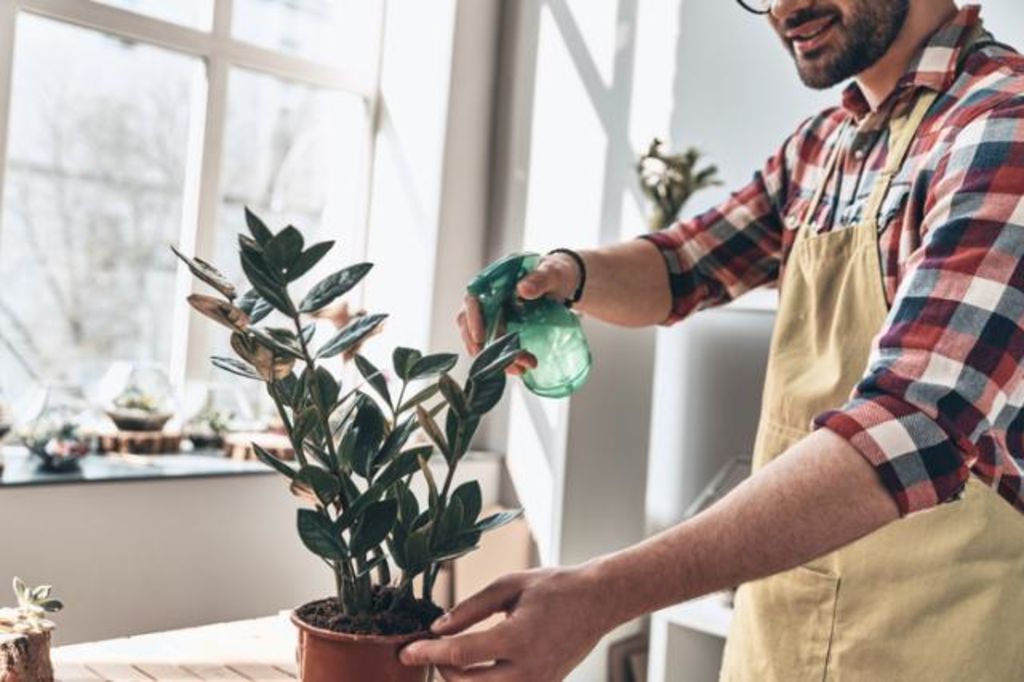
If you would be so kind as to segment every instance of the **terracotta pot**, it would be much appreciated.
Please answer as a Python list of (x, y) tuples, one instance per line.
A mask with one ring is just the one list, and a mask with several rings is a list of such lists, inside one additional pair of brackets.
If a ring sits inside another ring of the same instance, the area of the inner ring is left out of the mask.
[(408, 667), (401, 664), (398, 657), (399, 650), (407, 643), (430, 636), (426, 632), (397, 636), (352, 635), (325, 630), (311, 626), (303, 621), (293, 612), (290, 618), (299, 630), (297, 660), (301, 682), (427, 682), (429, 670), (425, 667)]

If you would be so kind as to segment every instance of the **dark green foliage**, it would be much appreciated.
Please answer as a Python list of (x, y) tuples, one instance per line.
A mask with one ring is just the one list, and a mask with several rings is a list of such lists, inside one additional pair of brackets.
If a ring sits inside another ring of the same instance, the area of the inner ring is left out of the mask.
[[(482, 532), (510, 522), (519, 512), (480, 519), (482, 503), (479, 484), (469, 481), (452, 490), (456, 468), (469, 449), (482, 417), (498, 403), (506, 383), (504, 371), (519, 351), (515, 336), (505, 337), (488, 346), (473, 363), (464, 385), (451, 377), (459, 356), (447, 353), (426, 354), (411, 348), (396, 348), (392, 355), (392, 377), (356, 350), (386, 322), (386, 314), (359, 315), (318, 347), (312, 348), (317, 328), (306, 316), (321, 310), (352, 290), (373, 268), (369, 263), (354, 264), (319, 281), (296, 305), (288, 286), (314, 268), (330, 250), (334, 242), (322, 242), (306, 248), (302, 233), (291, 225), (274, 234), (253, 212), (245, 211), (249, 235), (239, 235), (240, 259), (250, 286), (235, 302), (235, 288), (211, 264), (178, 254), (194, 274), (224, 296), (236, 320), (230, 344), (239, 358), (213, 358), (216, 367), (265, 384), (295, 451), (296, 463), (286, 462), (254, 443), (256, 458), (287, 478), (290, 490), (305, 504), (296, 517), (300, 542), (329, 565), (335, 575), (340, 603), (350, 616), (370, 608), (372, 587), (391, 582), (388, 559), (402, 571), (393, 585), (399, 594), (407, 596), (417, 575), (424, 577), (424, 595), (429, 598), (440, 563), (474, 550)], [(346, 393), (337, 377), (341, 363), (351, 358), (365, 383)], [(423, 506), (409, 487), (412, 480), (425, 481), (428, 494)], [(434, 445), (407, 447), (414, 434), (422, 428)], [(259, 324), (274, 315), (277, 324)], [(222, 301), (211, 299), (213, 307), (224, 307)], [(435, 451), (444, 456), (431, 465)]]

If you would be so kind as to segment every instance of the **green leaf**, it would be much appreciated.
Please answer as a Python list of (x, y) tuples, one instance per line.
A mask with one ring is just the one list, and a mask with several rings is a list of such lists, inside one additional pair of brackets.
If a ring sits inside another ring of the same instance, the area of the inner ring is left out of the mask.
[(291, 357), (297, 360), (303, 360), (304, 357), (295, 334), (289, 330), (278, 328), (252, 328), (248, 330), (255, 341), (264, 347), (274, 351), (276, 355)]
[(436, 384), (431, 384), (418, 392), (413, 396), (405, 401), (398, 409), (399, 415), (429, 399), (439, 392), (439, 386)]
[(392, 400), (388, 388), (386, 379), (381, 371), (369, 360), (360, 354), (356, 354), (354, 361), (357, 368), (361, 375), (374, 389), (377, 393), (385, 402), (390, 408), (392, 405)]
[(337, 400), (340, 393), (340, 385), (329, 371), (323, 367), (317, 367), (315, 373), (317, 388), (320, 404), (325, 412), (329, 412)]
[(460, 386), (446, 373), (441, 375), (439, 382), (439, 386), (441, 391), (452, 410), (461, 418), (467, 417), (471, 411), (467, 399)]
[(52, 585), (42, 585), (31, 589), (30, 592), (30, 597), (32, 601), (37, 603), (45, 600), (50, 597), (52, 590)]
[(480, 375), (478, 379), (470, 379), (468, 383), (469, 389), (468, 393), (469, 407), (474, 414), (482, 415), (493, 409), (500, 401), (504, 393), (507, 383), (506, 375), (503, 370), (490, 375), (484, 374)]
[(304, 545), (313, 553), (327, 560), (347, 560), (349, 556), (341, 538), (336, 532), (330, 520), (320, 512), (310, 509), (299, 509), (298, 514), (298, 533)]
[(302, 338), (304, 342), (308, 345), (313, 339), (317, 331), (317, 327), (315, 323), (311, 323), (302, 328)]
[(449, 449), (447, 453), (449, 464), (455, 463), (468, 451), (473, 437), (479, 425), (480, 417), (476, 415), (471, 415), (464, 417), (460, 417), (453, 411), (449, 410), (446, 419), (446, 435)]
[(337, 332), (319, 351), (315, 357), (319, 358), (328, 358), (336, 356), (356, 346), (372, 333), (387, 318), (387, 314), (373, 314), (359, 317)]
[(54, 599), (40, 602), (37, 605), (45, 611), (50, 613), (57, 612), (63, 609), (64, 607), (63, 603), (58, 600)]
[(523, 513), (521, 509), (518, 510), (506, 511), (497, 513), (486, 518), (478, 522), (469, 532), (479, 532), (481, 533), (491, 531), (506, 525), (519, 518)]
[(260, 461), (269, 466), (290, 479), (294, 479), (296, 475), (295, 471), (291, 467), (262, 447), (255, 443), (250, 443), (256, 456)]
[(263, 382), (265, 380), (254, 367), (240, 360), (233, 358), (216, 356), (211, 359), (212, 364), (218, 368), (236, 375)]
[(289, 316), (293, 316), (295, 312), (283, 284), (279, 283), (259, 255), (252, 252), (243, 250), (241, 257), (243, 270), (253, 287), (264, 300), (276, 309)]
[(14, 577), (12, 583), (12, 587), (17, 599), (20, 604), (28, 601), (28, 589), (25, 583), (19, 577)]
[(458, 486), (451, 496), (453, 500), (458, 500), (461, 504), (463, 513), (461, 526), (460, 530), (471, 527), (476, 523), (482, 508), (482, 495), (480, 486), (477, 481), (470, 481)]
[(469, 373), (470, 378), (474, 378), (482, 372), (486, 370), (497, 360), (504, 355), (509, 353), (513, 353), (513, 359), (519, 348), (519, 341), (518, 334), (511, 333), (497, 339), (489, 344), (477, 355), (472, 364)]
[(353, 471), (365, 478), (369, 478), (384, 435), (385, 425), (385, 417), (375, 402), (371, 400), (365, 400), (360, 407), (355, 419), (352, 429), (356, 432), (354, 448), (351, 462)]
[(322, 468), (310, 465), (302, 467), (296, 474), (293, 484), (301, 484), (307, 486), (314, 494), (317, 500), (326, 508), (337, 499), (341, 491), (341, 485), (337, 477)]
[(273, 307), (259, 295), (255, 289), (250, 289), (237, 300), (236, 305), (250, 316), (250, 324), (255, 324), (263, 320), (273, 311)]
[(301, 254), (304, 244), (304, 240), (301, 233), (294, 226), (287, 226), (262, 246), (267, 262), (281, 270), (286, 270), (293, 266)]
[(404, 482), (399, 481), (393, 489), (393, 494), (398, 504), (399, 514), (399, 518), (402, 524), (407, 528), (411, 526), (420, 513), (418, 502), (415, 495)]
[(361, 263), (346, 268), (329, 276), (315, 285), (300, 304), (299, 311), (305, 313), (311, 313), (321, 309), (349, 291), (361, 281), (374, 266), (369, 263)]
[(410, 416), (404, 420), (390, 431), (384, 441), (380, 449), (380, 454), (378, 460), (374, 463), (378, 466), (386, 464), (398, 453), (405, 444), (411, 435), (415, 432), (418, 422), (414, 416)]
[(440, 498), (437, 485), (432, 472), (427, 461), (421, 458), (418, 462), (419, 467), (428, 487), (429, 496), (429, 508), (432, 512), (438, 510), (440, 506)]
[(247, 207), (245, 209), (245, 216), (246, 222), (251, 234), (258, 244), (263, 245), (268, 242), (273, 238), (273, 234), (263, 221), (258, 217)]
[(297, 280), (312, 269), (334, 246), (335, 241), (328, 241), (315, 244), (302, 253), (288, 269), (287, 274), (287, 278), (289, 282)]
[(406, 565), (403, 567), (406, 572), (415, 575), (423, 572), (427, 567), (430, 561), (430, 527), (426, 526), (410, 534), (406, 539), (403, 550)]
[(392, 357), (393, 365), (396, 375), (405, 381), (410, 380), (412, 367), (423, 356), (418, 350), (402, 347), (398, 347), (394, 349)]
[(397, 502), (392, 499), (387, 499), (372, 504), (367, 507), (353, 530), (350, 546), (352, 553), (359, 557), (382, 543), (393, 527), (397, 518)]
[(461, 500), (453, 497), (442, 514), (438, 529), (439, 546), (444, 546), (448, 538), (456, 538), (462, 529), (463, 525), (463, 509)]
[(410, 370), (409, 375), (409, 380), (421, 379), (426, 378), (450, 371), (458, 363), (458, 356), (454, 354), (444, 353), (425, 356), (416, 361)]
[(427, 435), (447, 458), (449, 454), (449, 445), (446, 441), (444, 435), (434, 420), (426, 410), (419, 404), (416, 409), (417, 420)]
[(271, 394), (272, 398), (275, 394), (285, 405), (293, 408), (297, 406), (296, 395), (301, 389), (300, 383), (294, 373), (290, 373), (286, 376), (273, 383), (275, 393)]
[(236, 288), (216, 267), (197, 257), (189, 258), (171, 244), (171, 249), (177, 257), (185, 263), (193, 275), (213, 288), (230, 300), (234, 299), (237, 294)]

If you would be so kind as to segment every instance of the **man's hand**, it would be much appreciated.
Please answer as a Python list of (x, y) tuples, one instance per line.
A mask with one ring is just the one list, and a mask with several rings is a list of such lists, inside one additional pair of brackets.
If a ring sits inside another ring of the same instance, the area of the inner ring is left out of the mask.
[[(408, 665), (435, 664), (447, 682), (560, 682), (616, 623), (602, 607), (604, 600), (590, 567), (569, 569), (545, 569), (512, 574), (498, 580), (457, 607), (434, 624), (432, 631), (444, 639), (418, 641), (408, 646), (401, 653), (401, 661)], [(507, 618), (488, 630), (464, 634), (457, 634), (496, 613), (505, 613)]]
[[(517, 284), (517, 296), (527, 300), (532, 300), (547, 296), (560, 300), (564, 300), (571, 297), (577, 286), (579, 274), (576, 264), (570, 257), (559, 254), (543, 257), (536, 270), (525, 277)], [(465, 348), (472, 356), (479, 353), (485, 341), (485, 326), (479, 304), (474, 296), (466, 296), (464, 306), (457, 316), (457, 321)], [(506, 371), (512, 375), (519, 375), (537, 366), (536, 357), (524, 351)]]

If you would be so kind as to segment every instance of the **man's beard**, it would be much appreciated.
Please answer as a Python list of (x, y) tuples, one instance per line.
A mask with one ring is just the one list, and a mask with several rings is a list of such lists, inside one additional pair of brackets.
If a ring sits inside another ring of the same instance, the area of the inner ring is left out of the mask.
[(836, 22), (832, 29), (834, 35), (829, 43), (809, 53), (799, 55), (790, 39), (783, 37), (784, 43), (794, 57), (801, 80), (810, 88), (826, 89), (855, 76), (875, 64), (889, 49), (901, 31), (909, 13), (909, 0), (892, 0), (886, 3), (875, 0), (856, 0), (847, 14), (827, 6), (815, 7), (799, 12), (786, 20), (785, 25), (777, 25), (776, 29), (782, 34), (810, 21), (825, 17), (834, 17)]

